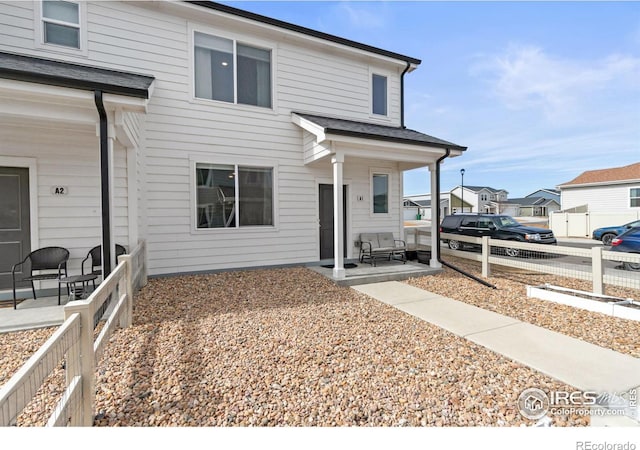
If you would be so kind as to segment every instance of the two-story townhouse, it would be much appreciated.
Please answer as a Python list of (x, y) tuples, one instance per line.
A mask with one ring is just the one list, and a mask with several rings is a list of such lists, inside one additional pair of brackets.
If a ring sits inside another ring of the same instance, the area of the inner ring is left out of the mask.
[(335, 260), (334, 277), (344, 277), (343, 258), (357, 258), (357, 237), (365, 231), (391, 231), (399, 238), (403, 233), (402, 202), (402, 171), (428, 166), (434, 192), (440, 160), (462, 154), (464, 147), (404, 127), (404, 78), (422, 62), (418, 59), (219, 4), (208, 2), (87, 2), (38, 0), (0, 3), (0, 179), (4, 214), (0, 216), (0, 290), (9, 288), (8, 269), (32, 249), (58, 245), (70, 250), (69, 272), (76, 273), (89, 248), (102, 244), (105, 273), (113, 267), (115, 243), (133, 248), (141, 238), (147, 241), (149, 274), (156, 275)]
[[(468, 212), (491, 213), (501, 213), (501, 204), (507, 201), (508, 191), (501, 189), (496, 189), (486, 186), (463, 186), (459, 185), (451, 190), (451, 208), (453, 212)], [(460, 210), (462, 203), (462, 211)]]

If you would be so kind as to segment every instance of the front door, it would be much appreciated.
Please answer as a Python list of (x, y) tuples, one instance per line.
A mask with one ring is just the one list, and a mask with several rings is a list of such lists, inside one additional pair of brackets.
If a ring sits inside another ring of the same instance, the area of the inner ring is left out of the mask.
[[(329, 184), (319, 184), (319, 216), (320, 238), (320, 259), (330, 259), (334, 257), (334, 218), (333, 185)], [(343, 217), (345, 218), (344, 227), (344, 253), (346, 257), (347, 238), (346, 240), (346, 222), (347, 186), (343, 186)]]
[[(12, 285), (12, 277), (11, 272), (13, 265), (23, 260), (26, 255), (31, 251), (30, 244), (30, 215), (29, 192), (29, 170), (25, 168), (0, 167), (0, 289), (10, 289)], [(19, 287), (30, 285), (28, 283), (23, 283)], [(17, 277), (22, 278), (22, 272)]]

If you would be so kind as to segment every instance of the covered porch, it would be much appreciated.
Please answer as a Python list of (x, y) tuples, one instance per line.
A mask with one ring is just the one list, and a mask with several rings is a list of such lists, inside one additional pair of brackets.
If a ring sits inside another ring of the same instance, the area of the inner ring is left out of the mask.
[[(331, 278), (339, 284), (348, 284), (358, 277), (363, 277), (368, 273), (372, 281), (381, 280), (384, 276), (409, 277), (411, 273), (424, 273), (429, 269), (432, 273), (442, 268), (434, 252), (428, 264), (409, 265), (395, 262), (375, 267), (365, 263), (354, 269), (345, 269), (345, 261), (350, 255), (353, 260), (355, 256), (351, 243), (357, 244), (361, 232), (393, 232), (396, 239), (404, 240), (404, 225), (402, 172), (426, 166), (429, 170), (431, 192), (439, 192), (439, 165), (445, 158), (459, 156), (467, 148), (410, 129), (293, 112), (291, 121), (303, 130), (303, 158), (306, 166), (326, 168), (330, 163), (332, 176), (331, 181), (333, 186), (345, 186), (344, 168), (347, 163), (354, 175), (358, 166), (369, 167), (355, 176), (359, 182), (367, 185), (369, 197), (355, 193), (356, 202), (363, 202), (369, 205), (361, 209), (357, 220), (353, 211), (346, 212), (345, 201), (349, 201), (340, 189), (333, 189), (333, 268), (316, 269), (323, 272), (331, 270)], [(436, 248), (439, 222), (434, 216), (431, 221), (431, 248)], [(381, 191), (375, 185), (377, 176), (388, 184)], [(378, 165), (384, 168), (376, 169)]]
[[(102, 253), (102, 273), (107, 275), (116, 264), (115, 246), (120, 243), (130, 252), (139, 240), (137, 214), (139, 153), (141, 126), (154, 81), (153, 77), (10, 53), (0, 53), (0, 139), (3, 143), (0, 152), (0, 176), (15, 195), (5, 195), (0, 224), (0, 301), (12, 298), (12, 267), (34, 250), (46, 247), (62, 247), (70, 251), (67, 267), (67, 275), (79, 275), (82, 269), (81, 264), (91, 248), (99, 246), (110, 250)], [(39, 299), (57, 291), (57, 280), (36, 282), (35, 288)], [(18, 285), (17, 298), (32, 298), (31, 285)]]

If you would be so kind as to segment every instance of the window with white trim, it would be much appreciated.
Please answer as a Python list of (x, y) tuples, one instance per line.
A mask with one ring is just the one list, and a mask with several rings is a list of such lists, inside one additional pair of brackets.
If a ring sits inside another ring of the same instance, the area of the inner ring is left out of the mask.
[(372, 114), (387, 116), (387, 77), (382, 75), (377, 74), (373, 73), (372, 76)]
[(274, 226), (273, 167), (261, 167), (227, 164), (196, 163), (196, 225), (197, 229), (222, 228), (234, 228), (250, 226)]
[(640, 208), (640, 188), (631, 188), (630, 191), (630, 207), (633, 208)]
[(75, 2), (56, 0), (42, 0), (42, 38), (44, 44), (52, 44), (77, 49), (81, 49), (80, 5)]
[(383, 213), (389, 213), (389, 174), (379, 173), (372, 173), (372, 179), (373, 203), (372, 205), (374, 214)]
[(251, 105), (268, 108), (272, 108), (272, 85), (271, 50), (256, 47), (244, 44), (237, 41), (199, 32), (194, 32), (194, 65), (195, 97), (232, 103)]

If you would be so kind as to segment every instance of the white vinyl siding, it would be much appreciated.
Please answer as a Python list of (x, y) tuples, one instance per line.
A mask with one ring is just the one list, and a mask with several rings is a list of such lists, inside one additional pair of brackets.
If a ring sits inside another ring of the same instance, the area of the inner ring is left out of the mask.
[(628, 184), (615, 184), (607, 186), (595, 186), (576, 188), (562, 188), (561, 193), (561, 205), (563, 210), (581, 206), (588, 205), (588, 211), (591, 213), (618, 213), (627, 212), (634, 209), (630, 204), (630, 188), (640, 188), (640, 184), (636, 183)]
[[(68, 267), (70, 274), (81, 274), (80, 265), (90, 248), (101, 244), (101, 229), (99, 143), (92, 126), (82, 130), (76, 129), (72, 132), (50, 128), (27, 129), (22, 127), (0, 125), (0, 138), (3, 142), (2, 156), (11, 156), (37, 158), (37, 196), (39, 225), (38, 230), (39, 242), (32, 242), (32, 249), (49, 246), (60, 246), (70, 250), (70, 261)], [(114, 186), (113, 225), (115, 242), (129, 248), (128, 232), (127, 155), (122, 147), (116, 146), (114, 150)], [(52, 194), (52, 186), (65, 186), (68, 194), (59, 196)], [(45, 287), (58, 287), (54, 283)]]
[[(308, 167), (303, 162), (303, 132), (290, 121), (292, 110), (398, 125), (400, 120), (400, 76), (405, 64), (392, 65), (383, 58), (365, 57), (336, 48), (326, 52), (326, 42), (315, 44), (312, 40), (284, 39), (278, 30), (265, 30), (265, 26), (253, 26), (244, 21), (218, 20), (203, 8), (197, 24), (204, 32), (215, 26), (221, 37), (249, 36), (248, 46), (272, 49), (272, 109), (194, 99), (192, 56), (194, 24), (177, 14), (159, 11), (153, 2), (85, 2), (87, 18), (87, 57), (70, 53), (51, 55), (36, 47), (27, 30), (33, 30), (33, 3), (0, 3), (0, 50), (152, 75), (156, 78), (140, 138), (141, 148), (137, 153), (138, 202), (140, 237), (147, 239), (150, 275), (317, 261), (319, 253), (317, 180), (332, 181), (331, 163)], [(100, 233), (98, 144), (94, 128), (76, 144), (73, 138), (48, 140), (47, 133), (31, 139), (36, 148), (17, 147), (18, 152), (32, 151), (43, 166), (44, 186), (59, 183), (84, 192), (82, 200), (69, 196), (71, 208), (42, 192), (42, 244), (66, 243), (72, 246), (72, 258), (77, 258), (97, 242)], [(266, 158), (274, 171), (274, 226), (242, 227), (232, 230), (195, 230), (192, 161), (212, 161), (243, 165)], [(375, 161), (345, 161), (344, 176), (349, 178), (348, 246), (351, 258), (358, 255), (353, 243), (360, 232), (389, 230), (400, 236), (400, 208), (401, 176), (396, 165)], [(126, 243), (126, 193), (131, 190), (121, 172), (128, 166), (121, 147), (116, 152), (116, 199), (115, 230), (117, 243)], [(371, 215), (371, 167), (389, 172), (389, 214)], [(388, 118), (371, 118), (370, 71), (387, 74)]]

